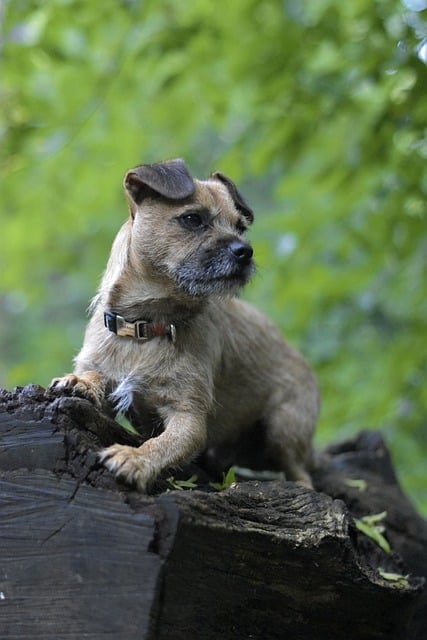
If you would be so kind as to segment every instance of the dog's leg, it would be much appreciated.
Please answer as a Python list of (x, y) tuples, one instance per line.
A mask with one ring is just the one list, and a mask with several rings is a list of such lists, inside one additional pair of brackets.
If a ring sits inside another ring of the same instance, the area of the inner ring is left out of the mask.
[(146, 442), (138, 448), (116, 444), (100, 452), (99, 457), (101, 461), (110, 471), (130, 484), (135, 484), (140, 491), (145, 491), (147, 487), (158, 475), (163, 469), (176, 467), (189, 461), (203, 450), (206, 444), (206, 418), (185, 412), (173, 412), (165, 422), (165, 428), (161, 435)]
[(307, 467), (311, 461), (312, 452), (310, 435), (314, 424), (302, 421), (300, 411), (287, 402), (273, 410), (265, 421), (267, 445), (268, 449), (276, 463), (285, 473), (287, 479), (298, 483), (309, 488), (313, 487)]
[(105, 384), (100, 374), (95, 371), (89, 371), (83, 373), (78, 376), (74, 374), (68, 374), (62, 377), (53, 379), (49, 387), (53, 391), (61, 393), (63, 392), (78, 396), (89, 400), (100, 408), (105, 397)]

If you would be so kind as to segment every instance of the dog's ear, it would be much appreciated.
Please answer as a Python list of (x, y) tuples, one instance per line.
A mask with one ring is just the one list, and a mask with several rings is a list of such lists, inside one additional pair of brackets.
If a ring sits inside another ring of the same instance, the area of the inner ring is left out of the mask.
[(159, 163), (142, 165), (127, 172), (124, 179), (124, 187), (129, 200), (132, 215), (134, 215), (135, 209), (142, 202), (145, 197), (157, 194), (166, 198), (174, 200), (181, 200), (190, 196), (194, 193), (195, 187), (194, 182), (182, 158)]
[(236, 207), (246, 218), (250, 224), (253, 222), (254, 218), (253, 210), (249, 207), (233, 182), (227, 177), (223, 174), (219, 172), (215, 172), (211, 174), (210, 178), (216, 179), (222, 182), (227, 188), (233, 200)]

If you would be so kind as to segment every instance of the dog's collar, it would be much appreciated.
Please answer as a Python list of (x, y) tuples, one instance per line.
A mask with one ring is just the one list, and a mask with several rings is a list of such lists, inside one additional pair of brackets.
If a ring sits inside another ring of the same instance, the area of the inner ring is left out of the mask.
[(160, 336), (169, 336), (173, 343), (176, 337), (176, 328), (174, 324), (169, 324), (161, 322), (156, 323), (143, 320), (138, 320), (134, 322), (129, 322), (124, 318), (115, 312), (107, 311), (104, 314), (104, 324), (107, 329), (119, 336), (124, 336), (131, 337), (139, 341), (144, 342)]

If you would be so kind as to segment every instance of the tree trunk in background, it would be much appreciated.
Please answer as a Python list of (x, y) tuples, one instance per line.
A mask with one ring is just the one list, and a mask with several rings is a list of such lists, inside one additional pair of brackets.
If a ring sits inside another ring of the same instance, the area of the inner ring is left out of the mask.
[[(289, 639), (302, 640), (385, 639), (424, 640), (427, 623), (427, 601), (422, 577), (427, 575), (427, 526), (399, 488), (386, 446), (378, 432), (366, 432), (321, 454), (314, 478), (316, 492), (282, 480), (242, 480), (224, 491), (212, 491), (206, 472), (192, 464), (174, 476), (176, 480), (197, 473), (197, 490), (166, 490), (169, 484), (163, 477), (148, 497), (117, 482), (96, 460), (96, 449), (118, 442), (136, 445), (139, 441), (84, 400), (69, 397), (55, 398), (33, 384), (25, 388), (0, 394), (0, 637), (6, 640), (62, 638), (176, 640)], [(384, 535), (392, 550), (388, 553), (355, 527), (355, 519), (386, 511)]]

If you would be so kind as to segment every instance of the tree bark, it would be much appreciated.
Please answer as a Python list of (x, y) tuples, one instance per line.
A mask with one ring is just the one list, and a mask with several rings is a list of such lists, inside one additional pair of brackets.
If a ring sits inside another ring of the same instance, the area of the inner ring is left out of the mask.
[[(166, 477), (159, 480), (150, 496), (142, 495), (114, 479), (97, 461), (96, 451), (115, 442), (138, 445), (139, 437), (130, 434), (83, 399), (53, 396), (36, 385), (0, 394), (0, 638), (9, 639), (115, 638), (128, 640), (249, 639), (369, 639), (424, 640), (427, 620), (427, 604), (423, 576), (427, 575), (427, 527), (399, 487), (386, 446), (378, 432), (362, 432), (357, 437), (321, 453), (314, 477), (315, 492), (281, 479), (239, 481), (225, 490), (213, 491), (206, 471), (194, 464), (173, 475), (176, 481), (197, 473), (197, 490), (174, 490)], [(388, 554), (356, 527), (355, 519), (386, 511), (384, 536), (392, 549)]]

